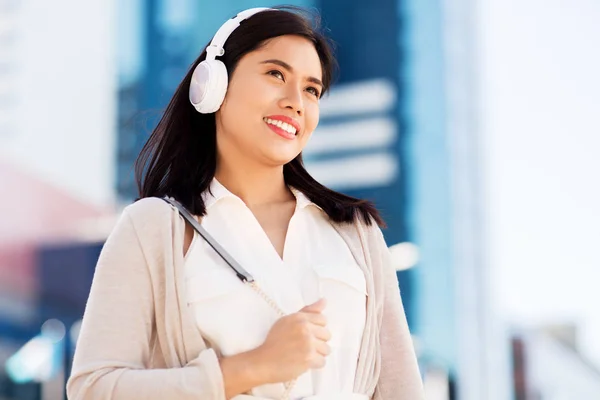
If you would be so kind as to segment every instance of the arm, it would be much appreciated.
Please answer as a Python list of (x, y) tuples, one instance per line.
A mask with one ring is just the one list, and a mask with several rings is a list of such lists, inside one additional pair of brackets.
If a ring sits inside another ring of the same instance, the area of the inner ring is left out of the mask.
[(391, 261), (391, 257), (381, 232), (378, 228), (375, 248), (379, 251), (381, 271), (378, 271), (382, 293), (382, 315), (380, 333), (381, 357), (381, 372), (375, 393), (375, 400), (419, 400), (425, 398), (420, 373), (399, 290), (396, 272)]
[(148, 369), (152, 352), (151, 344), (155, 342), (154, 300), (149, 271), (138, 237), (129, 215), (125, 212), (105, 244), (98, 261), (75, 353), (72, 374), (67, 385), (68, 398), (72, 400), (127, 400), (131, 399), (150, 400), (176, 399), (181, 400), (225, 400), (223, 377), (217, 357), (213, 350), (208, 349), (200, 353), (197, 358), (181, 368), (163, 369)]
[(229, 399), (239, 394), (246, 393), (253, 388), (268, 383), (265, 372), (258, 368), (261, 364), (261, 357), (257, 349), (251, 351), (234, 355), (221, 359), (220, 365), (222, 370), (226, 398)]

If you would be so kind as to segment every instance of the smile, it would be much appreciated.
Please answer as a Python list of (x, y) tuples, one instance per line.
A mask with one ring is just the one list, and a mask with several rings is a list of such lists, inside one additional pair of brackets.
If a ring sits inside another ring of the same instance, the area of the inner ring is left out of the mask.
[(279, 129), (284, 131), (290, 135), (291, 135), (295, 136), (297, 132), (297, 129), (292, 125), (282, 121), (268, 118), (263, 118), (263, 119), (268, 125), (279, 128)]

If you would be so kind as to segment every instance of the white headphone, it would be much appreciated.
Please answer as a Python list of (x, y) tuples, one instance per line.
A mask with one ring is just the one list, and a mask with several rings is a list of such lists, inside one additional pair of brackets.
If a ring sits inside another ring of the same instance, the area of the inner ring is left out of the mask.
[(220, 107), (224, 99), (227, 90), (228, 82), (228, 76), (226, 66), (220, 60), (216, 60), (216, 57), (225, 55), (224, 44), (233, 31), (240, 25), (240, 22), (259, 12), (274, 9), (268, 8), (251, 8), (239, 13), (233, 18), (225, 22), (219, 29), (206, 49), (207, 54), (206, 59), (197, 65), (193, 72), (189, 90), (189, 98), (191, 103), (199, 113), (207, 114), (216, 112)]

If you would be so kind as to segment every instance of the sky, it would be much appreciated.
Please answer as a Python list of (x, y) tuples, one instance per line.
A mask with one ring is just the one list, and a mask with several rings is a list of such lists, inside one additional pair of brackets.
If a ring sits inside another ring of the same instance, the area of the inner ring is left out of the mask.
[(13, 2), (0, 12), (0, 33), (9, 39), (0, 41), (0, 56), (7, 67), (0, 71), (0, 92), (8, 90), (10, 103), (3, 102), (1, 111), (5, 111), (12, 122), (6, 130), (0, 128), (0, 156), (9, 159), (25, 171), (53, 184), (80, 199), (96, 205), (103, 205), (113, 200), (115, 162), (114, 157), (116, 117), (116, 59), (113, 45), (116, 33), (114, 17), (116, 10), (113, 0), (94, 0), (83, 2), (75, 0), (60, 0), (49, 2), (42, 0), (30, 0), (22, 2)]

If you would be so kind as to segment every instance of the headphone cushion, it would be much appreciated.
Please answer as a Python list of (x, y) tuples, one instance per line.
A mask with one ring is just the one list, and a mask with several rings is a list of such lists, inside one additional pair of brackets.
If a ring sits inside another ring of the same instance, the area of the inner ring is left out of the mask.
[(219, 60), (205, 60), (198, 64), (192, 75), (189, 91), (189, 99), (191, 103), (198, 112), (205, 114), (216, 112), (220, 107), (224, 99), (227, 90), (228, 82), (228, 76), (226, 66)]

